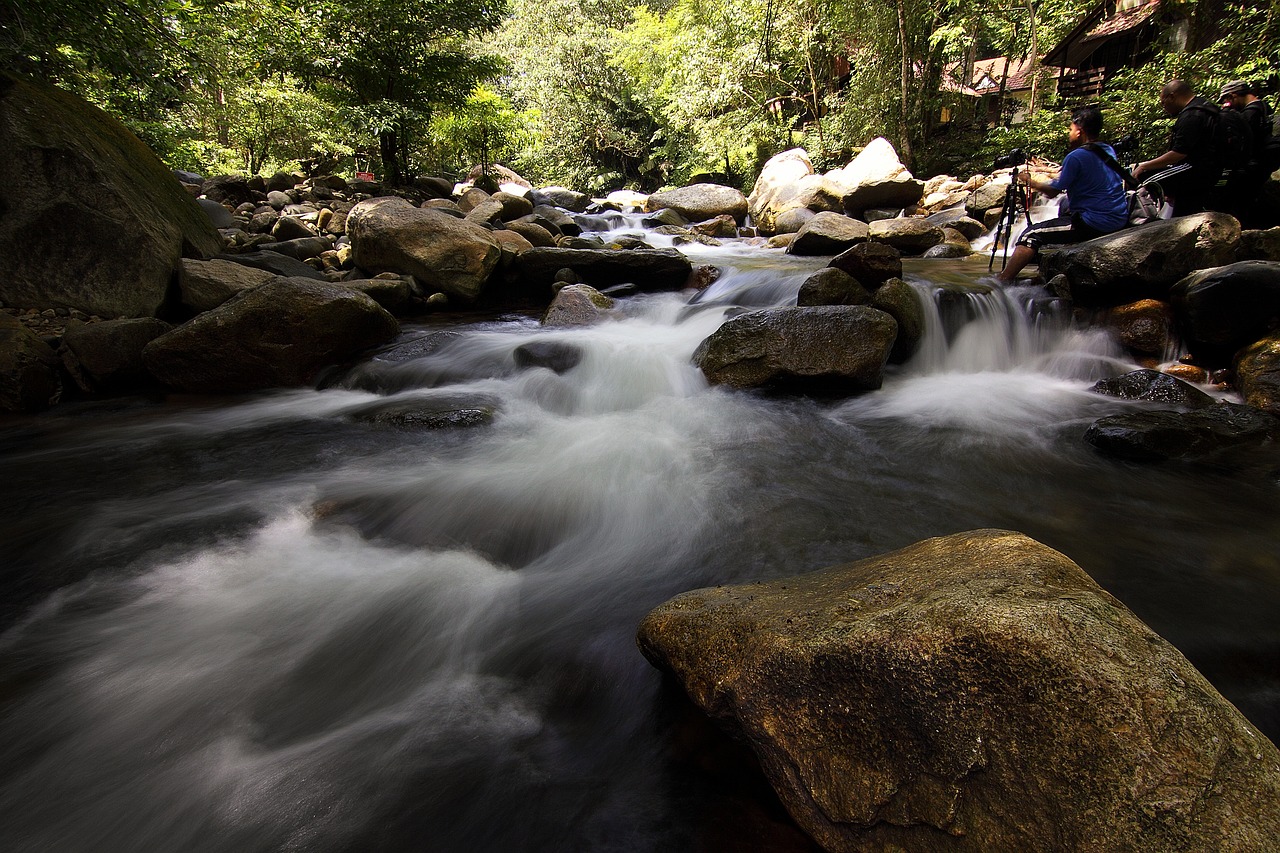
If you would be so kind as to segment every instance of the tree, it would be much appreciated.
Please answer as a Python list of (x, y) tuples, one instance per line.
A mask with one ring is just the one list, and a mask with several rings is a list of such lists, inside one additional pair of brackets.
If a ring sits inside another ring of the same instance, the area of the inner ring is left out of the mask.
[(436, 108), (461, 104), (477, 84), (497, 74), (502, 66), (493, 56), (477, 55), (473, 37), (496, 30), (506, 9), (502, 0), (289, 0), (299, 26), (274, 61), (276, 66), (294, 72), (326, 100), (345, 110), (353, 124), (377, 136), (386, 180), (393, 185), (402, 183), (411, 169), (408, 157), (414, 134), (423, 132)]

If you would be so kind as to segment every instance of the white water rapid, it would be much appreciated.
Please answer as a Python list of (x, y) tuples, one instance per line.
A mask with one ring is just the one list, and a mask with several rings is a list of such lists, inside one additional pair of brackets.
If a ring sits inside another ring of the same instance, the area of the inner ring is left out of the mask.
[[(761, 249), (692, 247), (693, 260), (726, 269), (706, 292), (624, 298), (622, 319), (583, 329), (546, 329), (522, 315), (468, 324), (408, 326), (399, 340), (319, 387), (232, 398), (131, 399), (64, 407), (40, 418), (2, 424), (4, 581), (13, 589), (0, 642), (0, 849), (8, 851), (636, 851), (784, 849), (759, 827), (785, 824), (776, 808), (739, 792), (688, 747), (688, 721), (634, 645), (634, 630), (646, 611), (684, 589), (783, 576), (885, 552), (931, 536), (986, 526), (1018, 529), (1067, 554), (1187, 654), (1268, 735), (1280, 732), (1280, 530), (1275, 459), (1245, 466), (1129, 466), (1098, 457), (1080, 439), (1090, 421), (1133, 405), (1089, 393), (1093, 380), (1134, 368), (1101, 332), (1075, 330), (1056, 303), (1034, 287), (1000, 291), (986, 279), (986, 259), (908, 262), (907, 277), (931, 306), (925, 342), (913, 361), (890, 371), (880, 391), (838, 401), (778, 397), (709, 387), (689, 357), (730, 311), (793, 303), (801, 281), (826, 262)], [(415, 431), (364, 417), (379, 406), (412, 402), (493, 411), (492, 422), (468, 428)], [(516, 366), (516, 348), (533, 342), (568, 345), (581, 359), (564, 372)]]

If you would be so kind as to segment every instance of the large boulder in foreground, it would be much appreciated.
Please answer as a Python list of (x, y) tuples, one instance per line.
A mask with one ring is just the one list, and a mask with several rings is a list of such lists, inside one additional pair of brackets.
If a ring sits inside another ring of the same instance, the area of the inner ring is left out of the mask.
[(477, 223), (459, 218), (439, 209), (414, 207), (409, 201), (396, 197), (381, 197), (360, 202), (348, 214), (346, 228), (352, 241), (354, 265), (372, 273), (389, 272), (409, 274), (419, 281), (427, 292), (442, 292), (462, 302), (474, 302), (482, 293), (501, 257), (501, 248), (488, 229)]
[(1280, 753), (1174, 649), (1066, 557), (1016, 532), (980, 530), (927, 540), (893, 553), (777, 581), (699, 590), (680, 595), (653, 610), (639, 627), (639, 647), (652, 663), (673, 675), (699, 707), (746, 741), (795, 821), (828, 851), (1268, 850), (1280, 836)]
[(300, 278), (280, 278), (242, 294), (149, 343), (143, 351), (143, 361), (149, 373), (169, 387), (190, 392), (233, 392), (304, 384), (312, 380), (322, 367), (342, 361), (364, 349), (389, 341), (399, 333), (398, 322), (369, 295), (347, 287)]
[(1232, 259), (1241, 233), (1239, 223), (1226, 213), (1208, 212), (1144, 224), (1078, 244), (1046, 252), (1041, 260), (1041, 274), (1047, 281), (1060, 274), (1066, 275), (1072, 300), (1081, 306), (1106, 307), (1120, 305), (1147, 298), (1165, 300), (1174, 284), (1193, 271), (1228, 264)]
[(1280, 263), (1271, 261), (1243, 261), (1216, 268), (1197, 271), (1178, 281), (1171, 290), (1170, 297), (1184, 340), (1195, 354), (1210, 358), (1217, 357), (1224, 363), (1237, 351), (1280, 327)]
[(730, 319), (699, 345), (692, 358), (710, 382), (734, 387), (823, 388), (840, 391), (869, 391), (881, 387), (883, 370), (897, 334), (897, 324), (889, 314), (866, 306), (818, 306), (779, 308), (752, 312)]
[(222, 250), (222, 240), (206, 214), (153, 152), (118, 121), (74, 95), (0, 73), (0, 246), (5, 272), (0, 278), (0, 300), (16, 307), (67, 307), (106, 317), (153, 317), (163, 304), (180, 257), (205, 257)]
[(730, 215), (741, 225), (748, 212), (747, 198), (736, 188), (710, 183), (700, 183), (650, 195), (646, 202), (646, 211), (655, 211), (665, 208), (675, 210), (692, 222), (700, 222), (721, 215)]

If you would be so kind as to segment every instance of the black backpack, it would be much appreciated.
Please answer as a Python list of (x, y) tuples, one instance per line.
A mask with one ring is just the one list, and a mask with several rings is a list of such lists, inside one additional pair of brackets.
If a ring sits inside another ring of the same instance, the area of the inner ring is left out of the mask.
[(1218, 120), (1214, 138), (1223, 167), (1224, 174), (1243, 171), (1254, 158), (1254, 143), (1253, 132), (1245, 115), (1237, 109), (1228, 108), (1218, 110)]

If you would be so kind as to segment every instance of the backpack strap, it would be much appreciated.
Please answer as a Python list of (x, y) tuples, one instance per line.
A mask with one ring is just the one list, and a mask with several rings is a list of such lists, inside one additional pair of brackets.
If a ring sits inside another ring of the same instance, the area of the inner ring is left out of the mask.
[(1089, 142), (1079, 146), (1097, 155), (1103, 162), (1120, 176), (1127, 189), (1136, 189), (1139, 184), (1138, 180), (1110, 154), (1107, 150), (1097, 143)]

